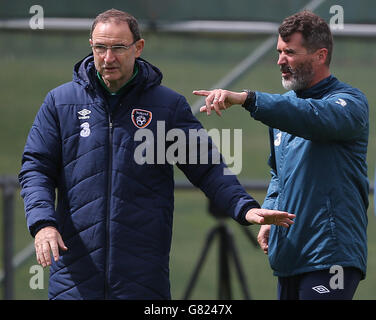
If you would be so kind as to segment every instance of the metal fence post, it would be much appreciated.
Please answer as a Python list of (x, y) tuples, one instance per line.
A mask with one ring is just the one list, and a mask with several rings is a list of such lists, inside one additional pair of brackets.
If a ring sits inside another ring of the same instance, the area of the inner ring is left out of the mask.
[(13, 283), (14, 277), (13, 262), (14, 240), (14, 195), (15, 189), (12, 183), (8, 183), (4, 185), (3, 192), (3, 240), (4, 248), (3, 257), (4, 279), (4, 300), (9, 300), (13, 299)]

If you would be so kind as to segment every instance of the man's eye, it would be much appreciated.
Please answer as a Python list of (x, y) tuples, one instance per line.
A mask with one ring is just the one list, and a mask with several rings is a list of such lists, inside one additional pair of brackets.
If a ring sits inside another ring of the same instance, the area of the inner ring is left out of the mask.
[(113, 46), (112, 49), (113, 52), (116, 53), (122, 53), (127, 49), (123, 46)]
[(95, 44), (94, 49), (101, 52), (106, 50), (106, 47), (102, 45), (96, 45)]

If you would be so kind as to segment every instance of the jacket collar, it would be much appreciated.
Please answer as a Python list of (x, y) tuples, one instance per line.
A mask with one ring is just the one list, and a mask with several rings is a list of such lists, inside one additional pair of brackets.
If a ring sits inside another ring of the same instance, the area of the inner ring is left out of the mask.
[(300, 98), (320, 98), (334, 87), (338, 81), (337, 78), (332, 75), (330, 75), (330, 76), (322, 80), (313, 86), (307, 89), (295, 91), (296, 96)]

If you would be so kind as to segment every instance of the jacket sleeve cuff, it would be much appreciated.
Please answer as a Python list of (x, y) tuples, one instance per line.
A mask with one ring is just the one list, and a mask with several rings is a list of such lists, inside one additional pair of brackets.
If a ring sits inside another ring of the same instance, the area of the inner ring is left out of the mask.
[(49, 226), (55, 227), (57, 230), (57, 226), (54, 222), (50, 221), (45, 221), (43, 220), (30, 227), (30, 232), (33, 238), (41, 229), (42, 229)]
[(242, 106), (244, 108), (252, 114), (256, 109), (256, 92), (248, 90), (247, 91), (248, 93), (247, 98)]
[(246, 219), (246, 215), (249, 210), (253, 208), (260, 208), (259, 204), (256, 202), (252, 202), (252, 203), (245, 205), (241, 210), (237, 218), (237, 220), (240, 224), (245, 225), (252, 225), (252, 223), (248, 222)]

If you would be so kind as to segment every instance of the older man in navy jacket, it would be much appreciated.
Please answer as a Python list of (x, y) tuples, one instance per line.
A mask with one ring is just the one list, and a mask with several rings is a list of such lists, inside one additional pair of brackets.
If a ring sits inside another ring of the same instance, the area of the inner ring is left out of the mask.
[[(140, 57), (145, 43), (140, 36), (136, 19), (129, 14), (116, 10), (109, 10), (99, 15), (93, 23), (90, 42), (94, 53), (76, 64), (72, 81), (49, 92), (33, 124), (25, 147), (20, 175), (28, 227), (35, 240), (37, 261), (44, 266), (50, 265), (49, 299), (170, 299), (169, 270), (169, 256), (171, 240), (174, 191), (173, 169), (170, 161), (160, 161), (160, 154), (167, 151), (155, 143), (161, 138), (141, 140), (135, 137), (143, 129), (155, 136), (161, 123), (166, 130), (177, 129), (187, 138), (191, 130), (201, 130), (202, 126), (193, 115), (184, 97), (161, 85), (162, 75), (158, 69)], [(261, 209), (256, 201), (244, 191), (235, 176), (225, 174), (226, 164), (210, 160), (216, 155), (211, 139), (204, 142), (206, 149), (204, 162), (196, 149), (186, 155), (189, 160), (179, 157), (177, 164), (193, 184), (202, 189), (221, 211), (226, 212), (241, 224), (275, 224), (288, 227), (295, 215), (268, 209)], [(146, 154), (137, 152), (144, 143)], [(57, 205), (55, 209), (55, 188), (58, 192)], [(195, 151), (197, 155), (191, 164), (190, 157)], [(200, 144), (192, 143), (200, 151)], [(184, 147), (191, 148), (190, 141)]]
[(369, 189), (366, 158), (369, 127), (367, 99), (362, 92), (336, 79), (329, 71), (332, 49), (332, 37), (329, 27), (323, 19), (308, 11), (303, 11), (285, 19), (280, 27), (277, 48), (279, 55), (278, 64), (281, 70), (283, 87), (289, 91), (283, 95), (251, 91), (233, 92), (225, 90), (195, 91), (198, 95), (207, 96), (205, 105), (200, 111), (209, 113), (213, 109), (218, 113), (234, 104), (239, 104), (249, 111), (252, 117), (270, 126), (271, 155), (269, 161), (272, 177), (263, 208), (285, 210), (296, 214), (295, 224), (286, 231), (277, 226), (261, 226), (258, 238), (261, 247), (269, 256), (270, 264), (278, 278), (278, 295), (280, 299), (351, 299), (361, 279), (365, 277), (367, 256), (367, 214)]

